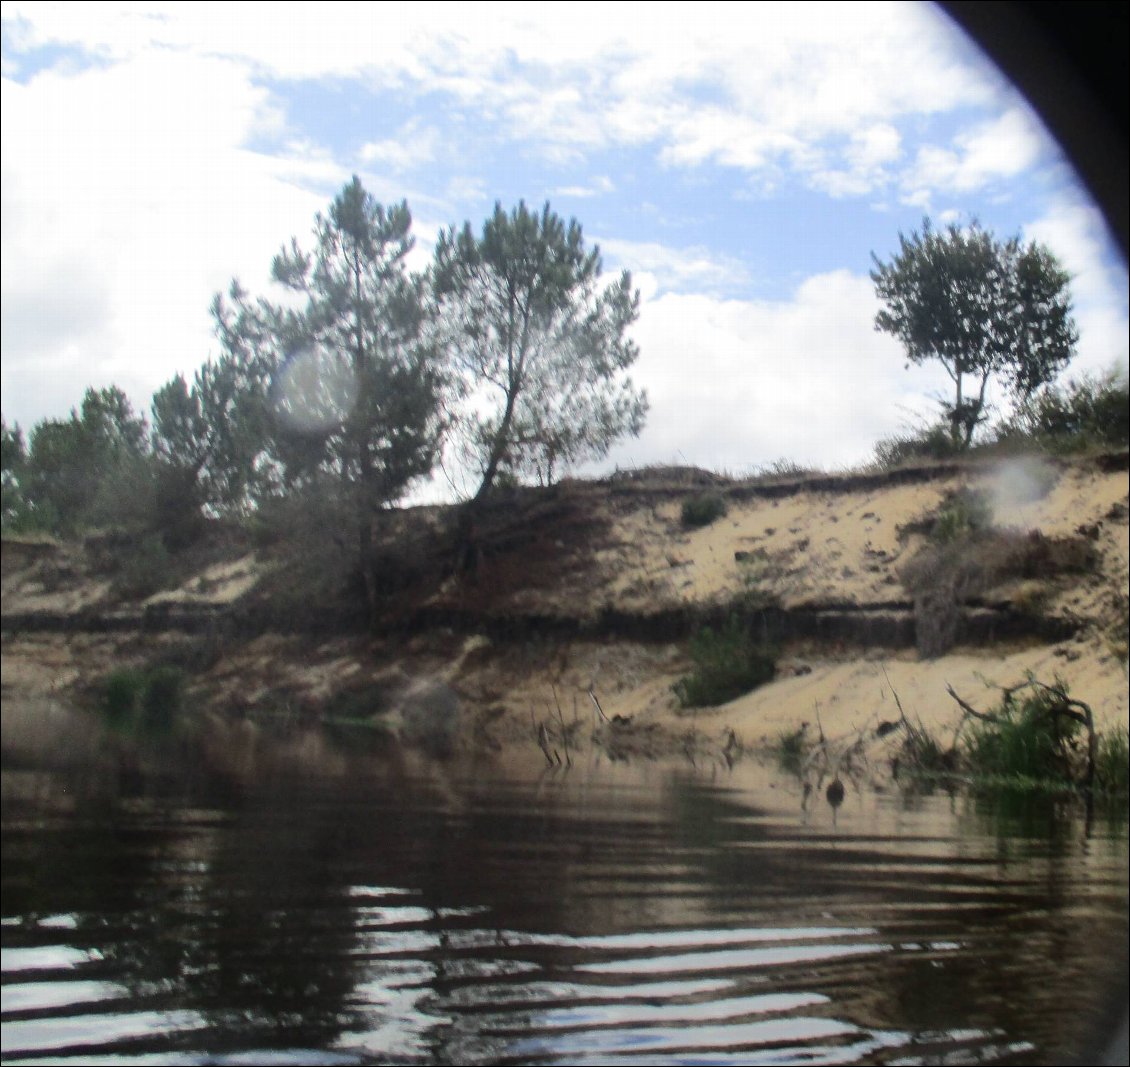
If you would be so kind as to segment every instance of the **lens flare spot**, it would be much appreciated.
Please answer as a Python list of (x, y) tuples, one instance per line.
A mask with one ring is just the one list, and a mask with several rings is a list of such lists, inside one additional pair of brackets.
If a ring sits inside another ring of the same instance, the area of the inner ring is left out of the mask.
[(275, 381), (273, 392), (275, 409), (282, 423), (294, 432), (305, 434), (326, 433), (341, 425), (348, 417), (357, 400), (357, 382), (349, 359), (323, 346), (313, 346), (297, 351), (289, 357)]

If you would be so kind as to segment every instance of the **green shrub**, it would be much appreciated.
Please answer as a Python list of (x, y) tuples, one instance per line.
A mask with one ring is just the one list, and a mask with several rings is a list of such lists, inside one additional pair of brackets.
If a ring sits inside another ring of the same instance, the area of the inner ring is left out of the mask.
[(939, 544), (949, 544), (991, 527), (993, 515), (991, 502), (984, 492), (962, 488), (948, 497), (936, 515), (930, 535), (931, 540)]
[(1038, 393), (998, 430), (998, 439), (1030, 441), (1056, 452), (1071, 452), (1096, 447), (1126, 446), (1130, 441), (1130, 387), (1124, 373), (1116, 371), (1104, 375), (1083, 377), (1060, 387), (1052, 387)]
[(183, 671), (173, 666), (157, 666), (146, 672), (144, 689), (141, 696), (141, 711), (144, 724), (148, 727), (160, 730), (169, 728), (180, 714), (184, 679)]
[(145, 672), (134, 668), (117, 668), (110, 673), (103, 682), (102, 691), (102, 711), (106, 718), (112, 725), (121, 726), (132, 722), (136, 716), (145, 686)]
[(683, 502), (681, 514), (682, 525), (687, 528), (697, 528), (706, 526), (725, 515), (727, 510), (724, 498), (719, 493), (706, 493), (689, 498)]
[(1130, 736), (1125, 728), (1121, 727), (1110, 733), (1100, 734), (1097, 739), (1094, 784), (1097, 791), (1109, 794), (1126, 795), (1130, 790)]
[(733, 616), (725, 626), (716, 630), (705, 626), (691, 638), (690, 653), (696, 670), (675, 684), (674, 691), (683, 707), (717, 706), (750, 691), (771, 680), (775, 673), (775, 651), (754, 642), (747, 627)]
[(179, 668), (165, 665), (143, 668), (116, 667), (105, 679), (102, 685), (101, 707), (106, 720), (115, 728), (128, 728), (140, 726), (151, 730), (162, 731), (168, 729), (179, 715), (181, 709), (184, 674)]
[[(1050, 690), (1040, 688), (1028, 691), (1021, 699), (1009, 692), (992, 714), (995, 722), (976, 720), (966, 736), (966, 761), (972, 774), (985, 778), (1064, 781), (1074, 781), (1073, 771), (1079, 755), (1078, 736), (1082, 727), (1077, 721), (1055, 711), (1062, 705), (1062, 696)], [(1057, 689), (1066, 694), (1066, 688), (1057, 683)]]
[(113, 583), (114, 591), (118, 596), (130, 599), (143, 599), (176, 582), (176, 576), (171, 556), (159, 534), (149, 534), (140, 540), (132, 551), (128, 553)]

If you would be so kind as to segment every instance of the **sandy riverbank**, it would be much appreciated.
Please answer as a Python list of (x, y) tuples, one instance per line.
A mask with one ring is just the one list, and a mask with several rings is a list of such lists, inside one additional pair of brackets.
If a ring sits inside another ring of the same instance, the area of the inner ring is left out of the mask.
[[(1125, 603), (1130, 546), (1126, 457), (1093, 460), (927, 468), (911, 475), (820, 477), (772, 483), (681, 484), (672, 478), (573, 483), (520, 497), (511, 526), (485, 532), (480, 567), (472, 578), (419, 568), (423, 578), (397, 590), (399, 618), (432, 619), (430, 625), (387, 625), (377, 633), (303, 633), (299, 618), (286, 632), (207, 629), (188, 632), (154, 611), (212, 612), (219, 621), (280, 579), (280, 560), (238, 544), (179, 585), (132, 604), (113, 599), (112, 584), (80, 546), (4, 544), (3, 698), (5, 704), (47, 701), (81, 705), (111, 666), (159, 661), (182, 662), (189, 674), (189, 708), (244, 719), (315, 721), (324, 715), (371, 720), (408, 737), (440, 720), (455, 749), (537, 753), (538, 725), (556, 738), (564, 725), (574, 746), (620, 744), (624, 753), (652, 755), (723, 749), (730, 739), (751, 747), (810, 722), (833, 736), (865, 731), (896, 717), (895, 693), (909, 714), (937, 733), (951, 730), (961, 715), (946, 686), (982, 707), (996, 702), (995, 686), (1016, 684), (1030, 671), (1045, 680), (1060, 679), (1093, 708), (1101, 729), (1128, 724), (1127, 676), (1117, 651), (1118, 599)], [(1087, 568), (1005, 576), (968, 606), (984, 615), (976, 642), (961, 641), (944, 655), (924, 659), (913, 645), (915, 595), (904, 585), (906, 565), (927, 541), (932, 518), (962, 491), (988, 500), (994, 527), (1045, 544), (1086, 543)], [(775, 681), (719, 708), (681, 709), (671, 687), (690, 667), (684, 626), (750, 605), (771, 605), (788, 624)], [(681, 502), (702, 491), (722, 494), (727, 514), (700, 530), (682, 527)], [(404, 530), (443, 525), (437, 508), (397, 516)], [(1024, 627), (1043, 618), (1070, 635), (1052, 640)], [(168, 623), (133, 632), (120, 621), (131, 614)]]

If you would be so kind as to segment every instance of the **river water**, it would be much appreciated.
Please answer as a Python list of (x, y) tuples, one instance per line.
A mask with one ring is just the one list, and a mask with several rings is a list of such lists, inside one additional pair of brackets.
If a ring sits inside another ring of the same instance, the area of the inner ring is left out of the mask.
[(1055, 1063), (1087, 1055), (1111, 989), (1126, 973), (1128, 853), (1126, 817), (1085, 819), (1077, 804), (1062, 802), (849, 792), (838, 811), (818, 792), (806, 803), (798, 784), (746, 761), (733, 768), (595, 762), (543, 773), (532, 745), (528, 768), (444, 764), (346, 752), (332, 762), (260, 759), (236, 774), (202, 770), (177, 749), (167, 759), (5, 770), (3, 812), (2, 1051), (5, 1062), (220, 1063)]

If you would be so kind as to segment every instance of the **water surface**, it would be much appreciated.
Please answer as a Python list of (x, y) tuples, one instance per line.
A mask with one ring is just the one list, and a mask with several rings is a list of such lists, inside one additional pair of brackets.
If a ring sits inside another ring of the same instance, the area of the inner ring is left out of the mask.
[(497, 767), (427, 765), (356, 755), (323, 773), (270, 764), (237, 776), (188, 771), (175, 759), (162, 771), (4, 771), (2, 1056), (6, 1062), (636, 1063), (894, 1063), (1057, 1062), (1085, 1052), (1109, 986), (1125, 969), (1127, 935), (1126, 821), (1091, 820), (1067, 803), (850, 794), (836, 813), (821, 798), (804, 809), (798, 787), (748, 764), (725, 770), (604, 763), (553, 773), (504, 773)]

